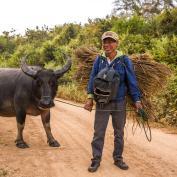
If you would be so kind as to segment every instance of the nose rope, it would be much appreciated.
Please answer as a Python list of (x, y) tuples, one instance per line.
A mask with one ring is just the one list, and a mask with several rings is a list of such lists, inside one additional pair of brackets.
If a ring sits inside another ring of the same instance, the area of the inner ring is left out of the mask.
[[(73, 106), (81, 108), (83, 108), (85, 107), (74, 104), (63, 101), (56, 99), (54, 100), (56, 101), (67, 104)], [(125, 111), (123, 110), (101, 110), (97, 109), (97, 111), (102, 111), (100, 112), (109, 111), (115, 111), (113, 112)], [(136, 110), (130, 109), (126, 109), (126, 111), (134, 111)], [(94, 109), (93, 109), (91, 110), (96, 110)]]

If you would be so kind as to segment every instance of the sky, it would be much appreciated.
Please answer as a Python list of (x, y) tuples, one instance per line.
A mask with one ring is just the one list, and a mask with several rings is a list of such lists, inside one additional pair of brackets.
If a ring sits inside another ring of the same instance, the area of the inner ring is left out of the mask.
[(37, 26), (41, 27), (47, 25), (50, 29), (56, 25), (61, 25), (65, 23), (79, 23), (83, 24), (88, 22), (88, 18), (92, 19), (99, 18), (104, 18), (108, 15), (110, 15), (114, 7), (113, 2), (115, 0), (0, 0), (0, 35), (4, 31), (10, 31), (12, 28), (16, 30), (16, 33), (24, 34), (26, 28), (33, 29)]

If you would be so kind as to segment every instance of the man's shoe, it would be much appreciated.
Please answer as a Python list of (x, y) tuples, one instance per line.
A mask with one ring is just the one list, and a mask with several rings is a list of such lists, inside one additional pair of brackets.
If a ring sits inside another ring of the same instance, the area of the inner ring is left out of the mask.
[(96, 172), (99, 166), (100, 166), (100, 162), (97, 162), (93, 161), (89, 167), (88, 170), (90, 172)]
[(114, 164), (115, 165), (121, 169), (124, 170), (128, 170), (129, 167), (128, 166), (125, 162), (122, 161), (124, 160), (117, 160), (119, 161), (115, 161)]

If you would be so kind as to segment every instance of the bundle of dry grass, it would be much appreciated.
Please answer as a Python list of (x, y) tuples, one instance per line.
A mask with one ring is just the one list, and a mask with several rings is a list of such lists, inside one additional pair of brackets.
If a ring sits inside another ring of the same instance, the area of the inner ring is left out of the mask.
[(134, 66), (134, 70), (137, 78), (138, 84), (142, 94), (142, 100), (143, 106), (147, 113), (149, 118), (154, 118), (155, 120), (155, 113), (154, 115), (155, 109), (156, 108), (152, 105), (151, 98), (161, 91), (166, 85), (167, 79), (170, 76), (171, 72), (169, 68), (166, 65), (155, 62), (150, 55), (147, 54), (135, 55), (136, 54), (130, 56), (130, 57), (132, 60)]
[(75, 73), (75, 78), (77, 81), (77, 82), (81, 83), (80, 86), (81, 89), (85, 89), (87, 85), (89, 77), (93, 64), (93, 62), (97, 55), (98, 55), (98, 51), (93, 47), (80, 47), (82, 48), (78, 48), (75, 52), (76, 57), (79, 59), (79, 63), (76, 74)]
[(158, 92), (159, 92), (159, 89), (163, 89), (166, 84), (167, 79), (171, 73), (170, 69), (165, 65), (163, 64), (158, 63), (154, 61), (153, 61), (151, 56), (147, 54), (142, 54), (140, 55), (131, 55), (130, 57), (133, 62), (134, 68), (135, 73), (138, 81), (139, 86), (144, 96), (152, 96)]
[[(134, 70), (136, 75), (139, 87), (142, 93), (142, 101), (144, 108), (145, 109), (147, 113), (149, 118), (155, 118), (154, 111), (151, 101), (152, 96), (155, 96), (166, 85), (167, 79), (170, 76), (171, 72), (170, 70), (166, 65), (155, 62), (149, 54), (145, 54), (137, 55), (133, 54), (135, 55), (128, 56), (130, 57), (132, 61), (134, 66)], [(80, 65), (76, 74), (76, 77), (77, 81), (81, 83), (83, 89), (83, 87), (85, 88), (88, 82), (89, 77), (93, 63), (94, 59), (95, 59), (99, 52), (95, 49), (91, 47), (82, 47), (77, 49), (75, 53), (77, 58), (78, 58), (81, 65)], [(132, 105), (130, 99), (128, 99), (130, 104), (131, 105)]]

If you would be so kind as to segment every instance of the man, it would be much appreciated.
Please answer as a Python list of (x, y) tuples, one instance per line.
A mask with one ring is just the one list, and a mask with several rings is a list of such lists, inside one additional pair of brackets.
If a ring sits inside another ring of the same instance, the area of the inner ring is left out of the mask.
[(118, 87), (116, 99), (111, 101), (103, 106), (100, 106), (97, 102), (96, 107), (94, 127), (94, 136), (91, 144), (92, 146), (92, 153), (93, 155), (92, 162), (88, 169), (89, 172), (95, 172), (100, 165), (102, 154), (105, 134), (110, 114), (112, 117), (112, 123), (114, 131), (114, 149), (113, 154), (114, 164), (121, 169), (126, 170), (128, 169), (128, 165), (123, 161), (122, 155), (124, 147), (124, 128), (126, 120), (126, 99), (127, 87), (134, 103), (137, 111), (143, 107), (140, 100), (140, 93), (138, 88), (136, 79), (131, 60), (126, 56), (123, 57), (121, 53), (117, 49), (119, 42), (118, 37), (116, 33), (111, 31), (108, 31), (102, 34), (102, 46), (104, 51), (103, 54), (97, 57), (93, 65), (88, 85), (88, 98), (84, 107), (86, 110), (91, 111), (93, 106), (94, 91), (93, 84), (95, 76), (99, 73), (99, 71), (108, 66), (112, 67), (119, 73), (120, 79), (119, 87)]

